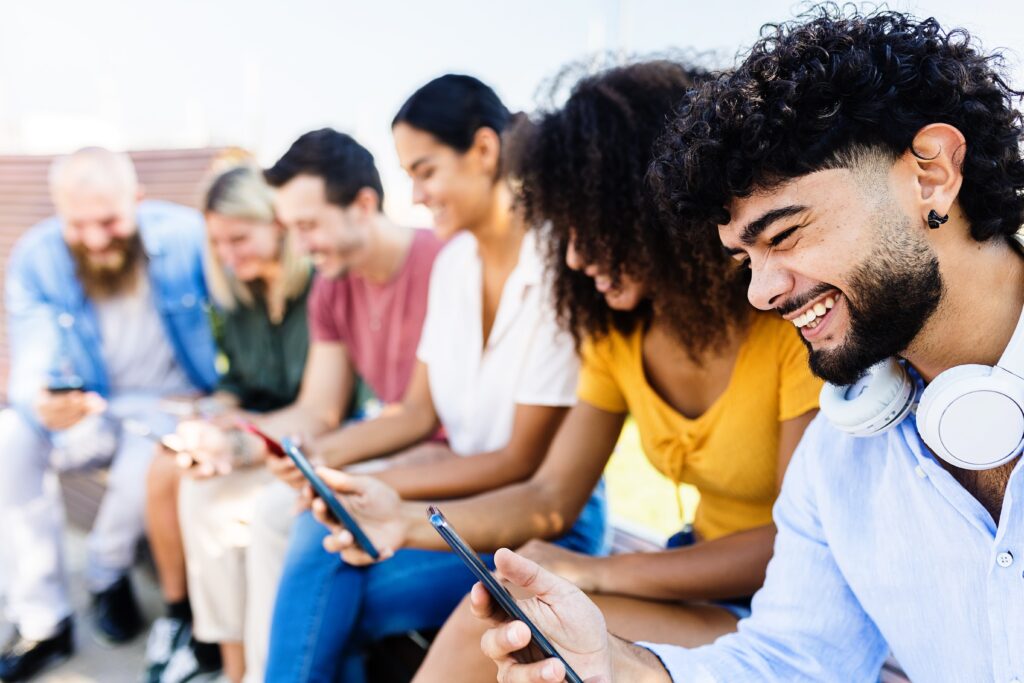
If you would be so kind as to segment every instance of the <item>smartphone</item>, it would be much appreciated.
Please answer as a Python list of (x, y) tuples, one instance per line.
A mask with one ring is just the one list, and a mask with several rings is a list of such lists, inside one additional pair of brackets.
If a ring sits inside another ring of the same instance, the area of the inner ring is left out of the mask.
[(249, 421), (242, 419), (236, 421), (241, 428), (253, 434), (261, 439), (270, 454), (276, 457), (286, 457), (286, 452), (280, 443), (259, 429), (256, 425)]
[(484, 586), (492, 597), (511, 620), (521, 621), (529, 627), (532, 635), (531, 642), (540, 653), (537, 657), (527, 657), (524, 661), (534, 661), (545, 658), (556, 658), (564, 664), (566, 680), (572, 683), (582, 683), (582, 679), (576, 674), (554, 647), (519, 607), (515, 599), (501, 583), (495, 578), (472, 548), (455, 532), (437, 506), (430, 506), (427, 511), (430, 523), (474, 575)]
[(294, 463), (309, 482), (317, 496), (323, 500), (337, 521), (349, 531), (362, 550), (375, 560), (381, 559), (379, 553), (366, 534), (332, 491), (315, 472), (313, 466), (302, 452), (287, 436), (281, 443), (284, 452)]
[(83, 390), (83, 383), (80, 377), (72, 377), (74, 378), (56, 379), (51, 381), (47, 388), (48, 392), (57, 394)]
[[(161, 436), (156, 434), (149, 425), (142, 421), (130, 418), (121, 420), (122, 427), (126, 431), (136, 435), (141, 436), (161, 445), (166, 450), (176, 455), (184, 454), (185, 452), (173, 433)], [(192, 465), (196, 464), (193, 459)]]

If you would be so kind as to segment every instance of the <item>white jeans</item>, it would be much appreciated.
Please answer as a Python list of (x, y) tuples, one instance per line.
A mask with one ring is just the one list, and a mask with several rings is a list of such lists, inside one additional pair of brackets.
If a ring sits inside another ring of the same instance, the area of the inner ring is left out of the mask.
[[(12, 408), (0, 411), (0, 524), (6, 542), (4, 550), (7, 595), (6, 616), (27, 639), (49, 638), (62, 620), (72, 613), (63, 566), (63, 516), (60, 498), (44, 488), (44, 477), (55, 468), (55, 446), (86, 454), (92, 444), (76, 443), (90, 438), (103, 443), (97, 432), (75, 428), (59, 433), (49, 433)], [(146, 473), (155, 448), (150, 439), (117, 428), (121, 419), (130, 418), (147, 425), (158, 435), (173, 430), (176, 418), (158, 411), (159, 397), (149, 394), (134, 394), (111, 397), (105, 416), (106, 429), (116, 438), (105, 440), (107, 453), (95, 452), (92, 459), (110, 462), (106, 491), (87, 543), (88, 557), (86, 576), (89, 590), (97, 592), (108, 588), (131, 567), (142, 531)]]

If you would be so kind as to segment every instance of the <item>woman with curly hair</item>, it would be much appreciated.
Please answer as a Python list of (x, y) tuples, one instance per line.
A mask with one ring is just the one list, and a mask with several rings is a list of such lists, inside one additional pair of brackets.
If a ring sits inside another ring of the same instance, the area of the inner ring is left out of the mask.
[[(753, 311), (745, 301), (746, 273), (732, 266), (713, 235), (690, 241), (680, 240), (656, 209), (644, 179), (656, 139), (667, 118), (699, 74), (673, 61), (652, 61), (608, 70), (577, 82), (564, 106), (546, 113), (518, 139), (510, 163), (521, 181), (522, 204), (530, 224), (548, 224), (547, 258), (561, 320), (581, 346), (583, 363), (574, 406), (539, 471), (527, 482), (442, 507), (455, 528), (479, 551), (556, 535), (572, 523), (604, 469), (628, 414), (635, 419), (648, 460), (672, 482), (695, 484), (702, 496), (692, 533), (676, 535), (677, 549), (592, 558), (535, 540), (522, 551), (594, 596), (614, 632), (631, 639), (672, 637), (679, 644), (698, 646), (734, 629), (747, 610), (745, 598), (761, 587), (775, 534), (770, 512), (788, 459), (816, 409), (820, 383), (808, 372), (806, 351), (787, 321)], [(493, 680), (494, 666), (476, 647), (484, 627), (463, 605), (445, 625), (419, 674), (418, 681)], [(384, 504), (361, 507), (369, 531), (381, 545), (435, 547), (440, 539), (422, 520), (422, 504), (412, 506), (399, 522), (382, 522)], [(389, 493), (375, 486), (354, 502), (386, 500)]]

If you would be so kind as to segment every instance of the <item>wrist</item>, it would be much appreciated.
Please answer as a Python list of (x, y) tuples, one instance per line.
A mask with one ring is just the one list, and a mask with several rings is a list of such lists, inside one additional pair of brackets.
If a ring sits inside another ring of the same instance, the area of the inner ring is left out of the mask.
[(612, 681), (627, 681), (643, 683), (671, 683), (672, 679), (661, 660), (651, 651), (639, 645), (622, 639), (613, 635), (609, 635), (609, 645)]
[(231, 445), (232, 461), (235, 466), (241, 468), (249, 467), (262, 462), (265, 449), (258, 437), (238, 429), (232, 429), (227, 433)]
[(399, 516), (402, 529), (403, 546), (421, 549), (448, 549), (439, 535), (429, 523), (425, 514), (426, 503), (419, 501), (403, 502), (401, 506)]
[(606, 557), (588, 557), (580, 572), (581, 582), (586, 586), (580, 586), (582, 591), (595, 593), (605, 593), (614, 592), (612, 587), (613, 583), (611, 577), (614, 572), (614, 561), (612, 556)]

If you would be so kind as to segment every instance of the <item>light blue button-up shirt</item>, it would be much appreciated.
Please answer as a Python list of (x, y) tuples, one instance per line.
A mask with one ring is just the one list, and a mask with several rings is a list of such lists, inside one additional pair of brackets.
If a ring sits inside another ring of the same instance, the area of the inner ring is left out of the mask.
[(698, 650), (648, 644), (679, 683), (758, 681), (835, 681), (845, 683), (877, 681), (879, 668), (890, 647), (913, 682), (949, 681), (959, 683), (1024, 681), (1024, 466), (1018, 461), (1006, 490), (999, 524), (934, 458), (920, 440), (913, 417), (887, 433), (869, 439), (846, 436), (818, 417), (807, 431), (790, 464), (774, 514), (778, 532), (764, 587), (753, 599), (753, 615), (740, 623), (738, 631)]

